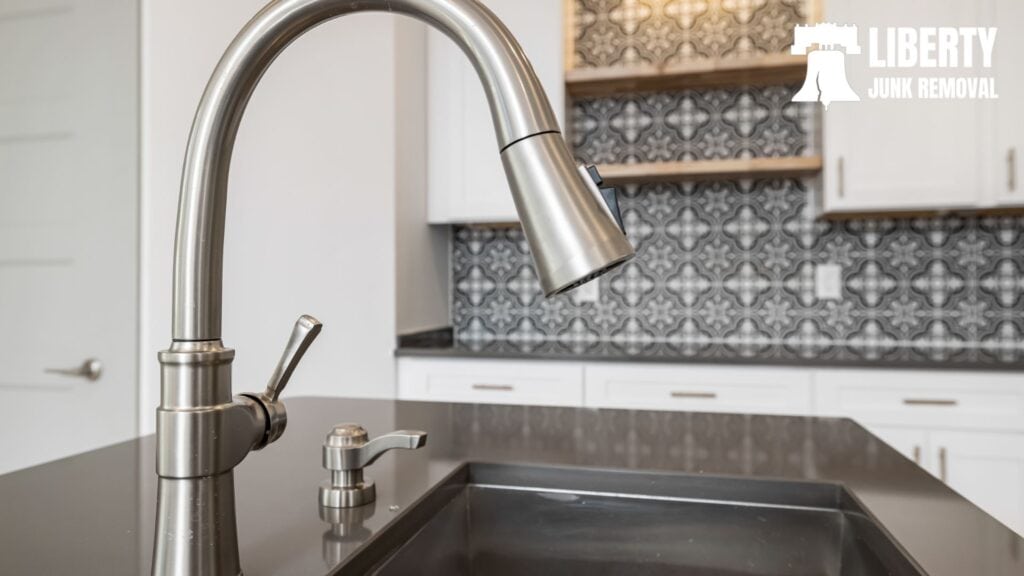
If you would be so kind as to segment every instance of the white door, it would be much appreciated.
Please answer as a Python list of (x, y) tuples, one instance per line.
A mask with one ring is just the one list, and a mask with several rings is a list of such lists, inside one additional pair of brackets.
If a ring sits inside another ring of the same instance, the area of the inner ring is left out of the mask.
[[(136, 321), (137, 104), (138, 20), (135, 0), (0, 0), (0, 404), (5, 410), (0, 422), (0, 473), (130, 438), (136, 430), (135, 351)], [(73, 369), (92, 357), (103, 365), (98, 379), (49, 373), (48, 369)]]
[(952, 488), (994, 517), (1024, 536), (1024, 434), (1006, 433), (945, 432), (936, 431), (930, 435), (935, 473)]
[(884, 29), (890, 26), (969, 26), (981, 23), (984, 5), (991, 1), (971, 2), (936, 2), (929, 0), (829, 0), (826, 4), (827, 21), (858, 26), (861, 54), (845, 56), (847, 77), (860, 102), (834, 102), (824, 113), (824, 209), (825, 213), (914, 211), (974, 207), (982, 201), (985, 163), (982, 141), (982, 121), (991, 102), (971, 100), (872, 99), (869, 95), (874, 77), (915, 76), (950, 74), (987, 76), (989, 71), (980, 68), (956, 70), (869, 68), (869, 27)]

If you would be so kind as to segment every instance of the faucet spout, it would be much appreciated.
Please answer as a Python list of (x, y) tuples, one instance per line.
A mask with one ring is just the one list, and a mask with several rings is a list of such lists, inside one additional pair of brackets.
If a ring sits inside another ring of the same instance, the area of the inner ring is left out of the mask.
[(176, 234), (174, 284), (173, 338), (177, 340), (215, 340), (221, 337), (222, 264), (227, 183), (234, 142), (244, 110), (263, 73), (283, 50), (302, 33), (331, 18), (362, 11), (385, 11), (416, 17), (443, 31), (460, 46), (478, 71), (489, 101), (499, 151), (534, 135), (559, 132), (559, 126), (541, 86), (521, 48), (498, 18), (477, 0), (275, 0), (259, 12), (235, 38), (217, 66), (201, 100), (190, 135), (183, 172)]

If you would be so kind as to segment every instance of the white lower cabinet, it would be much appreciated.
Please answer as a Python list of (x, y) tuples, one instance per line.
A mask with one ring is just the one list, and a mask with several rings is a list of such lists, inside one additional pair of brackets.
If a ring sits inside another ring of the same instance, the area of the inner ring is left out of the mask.
[(930, 463), (929, 436), (926, 430), (914, 428), (904, 428), (885, 426), (869, 426), (868, 430), (887, 444), (923, 468), (929, 469)]
[(484, 360), (404, 358), (398, 364), (398, 398), (407, 400), (501, 404), (564, 406), (580, 406), (583, 402), (583, 366), (578, 363), (548, 362), (525, 362), (514, 360)]
[(932, 471), (952, 488), (990, 514), (1020, 534), (1024, 535), (1024, 433), (1005, 433), (942, 431), (937, 430), (930, 433), (929, 439), (933, 460)]
[(1024, 536), (1024, 432), (986, 432), (894, 427), (866, 424), (869, 431), (934, 475), (985, 511), (1020, 534)]
[(841, 369), (817, 371), (816, 379), (818, 414), (854, 418), (887, 443), (927, 470), (990, 514), (1020, 533), (1024, 534), (1024, 383), (1024, 375), (1012, 373), (992, 373), (957, 371), (896, 371)]
[(453, 358), (401, 358), (398, 364), (398, 398), (407, 400), (659, 410), (832, 416), (854, 418), (881, 439), (996, 518), (1024, 536), (1024, 374), (926, 370), (824, 369), (595, 362), (568, 362), (517, 360), (477, 360)]
[(815, 372), (818, 414), (849, 417), (874, 425), (901, 427), (1010, 430), (1024, 429), (1024, 375), (1011, 373), (917, 370), (823, 369)]
[(812, 374), (805, 370), (780, 368), (746, 367), (679, 366), (667, 364), (651, 365), (592, 363), (585, 367), (585, 405), (589, 407), (689, 411), (776, 414), (809, 414), (812, 410)]

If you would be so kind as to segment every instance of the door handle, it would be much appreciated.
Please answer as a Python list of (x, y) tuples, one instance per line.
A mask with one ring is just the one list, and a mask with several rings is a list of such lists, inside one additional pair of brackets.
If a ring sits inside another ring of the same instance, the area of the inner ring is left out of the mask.
[(102, 362), (95, 358), (89, 358), (84, 361), (79, 366), (72, 368), (48, 368), (43, 371), (46, 373), (74, 377), (79, 377), (91, 381), (96, 381), (101, 377), (103, 368)]

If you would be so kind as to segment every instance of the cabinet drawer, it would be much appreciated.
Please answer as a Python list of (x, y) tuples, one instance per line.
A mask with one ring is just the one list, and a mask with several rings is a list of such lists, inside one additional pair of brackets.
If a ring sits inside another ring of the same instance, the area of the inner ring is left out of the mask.
[(1024, 377), (1014, 374), (1000, 374), (968, 372), (831, 370), (819, 372), (816, 378), (818, 403), (822, 414), (850, 416), (868, 423), (924, 426), (1000, 428), (1024, 429)]
[(585, 404), (592, 407), (625, 408), (681, 411), (808, 414), (812, 411), (812, 376), (810, 372), (796, 369), (654, 366), (602, 364), (587, 366)]
[(581, 406), (583, 397), (583, 367), (577, 363), (486, 360), (434, 359), (401, 358), (398, 363), (398, 399), (497, 404)]

